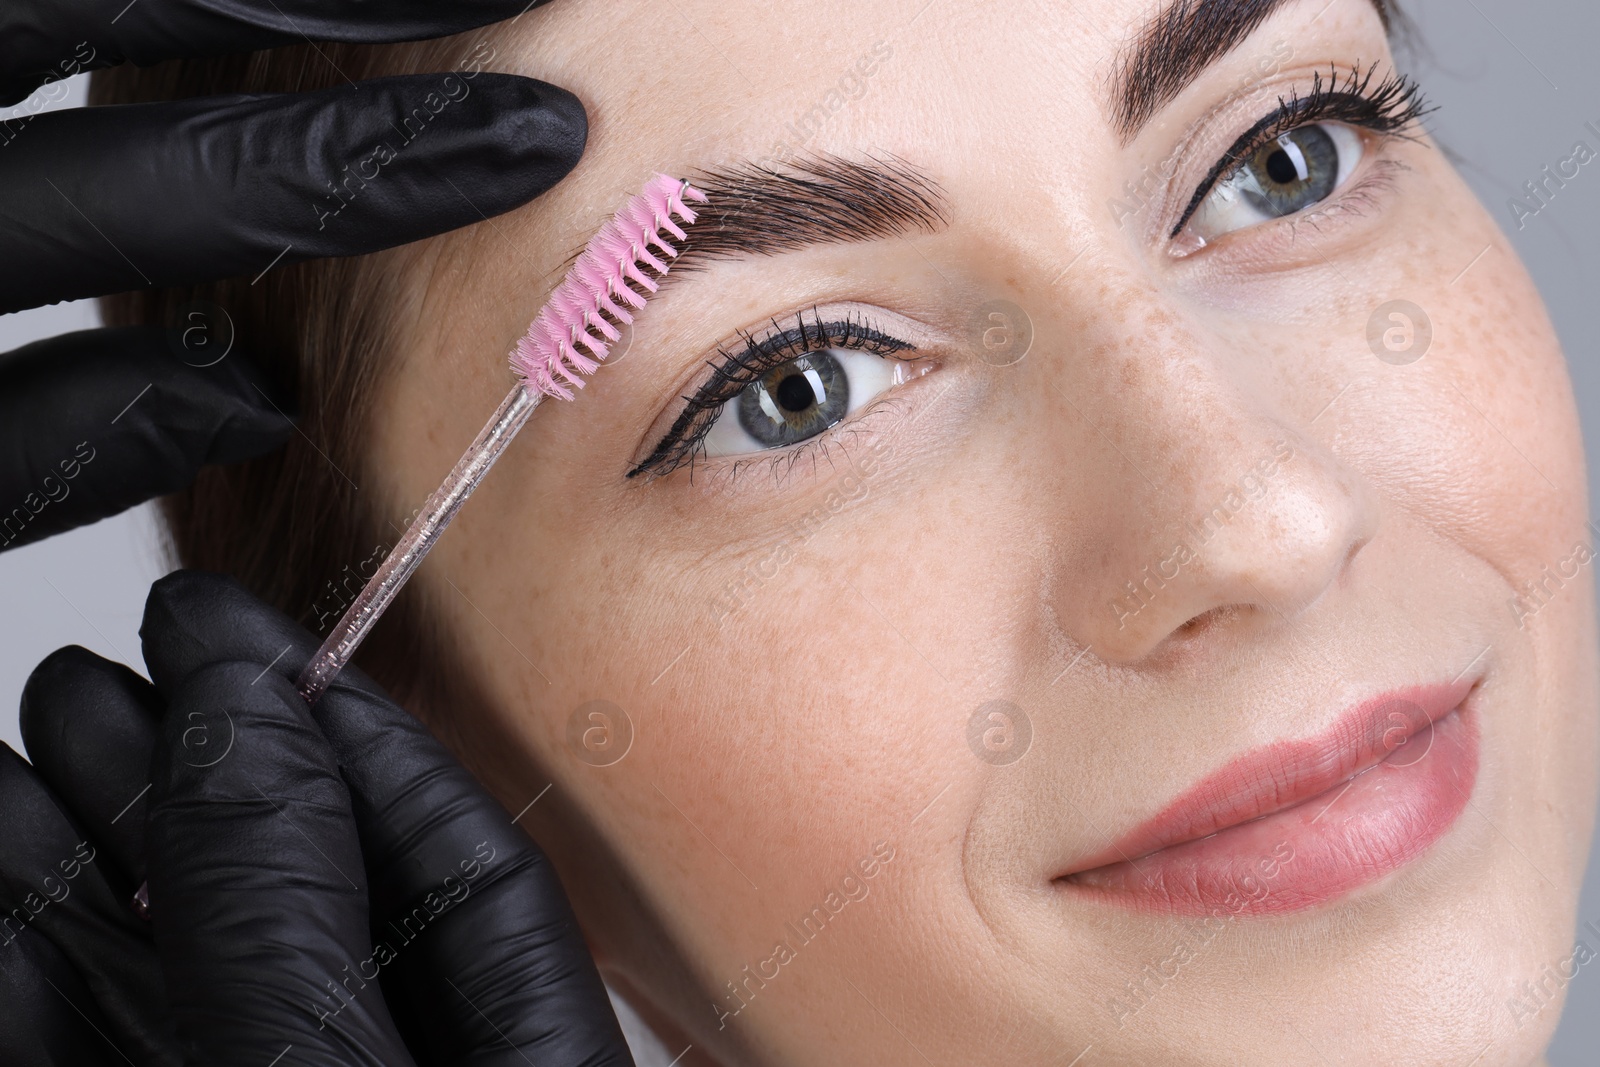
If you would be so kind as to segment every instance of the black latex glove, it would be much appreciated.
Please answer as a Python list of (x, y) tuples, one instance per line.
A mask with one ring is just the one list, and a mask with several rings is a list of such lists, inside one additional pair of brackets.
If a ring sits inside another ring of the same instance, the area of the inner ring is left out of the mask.
[[(0, 123), (0, 313), (152, 285), (169, 286), (262, 272), (310, 258), (368, 253), (441, 233), (513, 209), (552, 187), (577, 163), (587, 137), (585, 110), (572, 94), (536, 80), (482, 71), (482, 55), (462, 57), (463, 72), (378, 79), (317, 92), (244, 95), (57, 111)], [(235, 355), (200, 368), (228, 339), (231, 327), (203, 312), (191, 323), (58, 337), (0, 357), (0, 501), (14, 510), (0, 515), (0, 549), (88, 523), (186, 484), (202, 463), (235, 461), (268, 451), (288, 438), (290, 405)], [(515, 16), (544, 0), (40, 0), (6, 0), (0, 7), (0, 103), (16, 101), (45, 79), (126, 60), (138, 63), (266, 48), (309, 39), (375, 43), (442, 36)], [(100, 457), (84, 465), (79, 447)]]
[[(428, 733), (355, 669), (346, 668), (312, 712), (291, 682), (318, 642), (224, 577), (181, 571), (153, 587), (141, 631), (153, 684), (80, 648), (61, 649), (38, 668), (25, 689), (22, 726), (33, 768), (7, 750), (0, 762), (0, 906), (15, 918), (0, 940), (0, 1061), (11, 1067), (177, 1064), (344, 1065), (472, 1064), (476, 1067), (632, 1065), (610, 1005), (552, 868), (537, 847)], [(133, 917), (126, 898), (148, 876), (153, 919), (148, 925)]]

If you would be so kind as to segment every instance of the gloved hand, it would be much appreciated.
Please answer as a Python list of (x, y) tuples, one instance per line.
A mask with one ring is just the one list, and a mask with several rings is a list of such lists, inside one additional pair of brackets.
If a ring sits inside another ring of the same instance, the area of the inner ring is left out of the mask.
[[(8, 750), (0, 761), (0, 906), (8, 917), (0, 939), (0, 1061), (9, 1067), (197, 1064), (362, 1065), (456, 1064), (559, 1067), (633, 1064), (555, 874), (538, 848), (428, 733), (354, 668), (346, 668), (313, 711), (296, 694), (291, 680), (316, 648), (316, 639), (224, 577), (181, 571), (155, 584), (140, 632), (154, 684), (76, 647), (60, 650), (38, 667), (25, 690), (22, 726), (33, 769)], [(148, 876), (152, 919), (148, 926), (133, 916), (127, 898)]]
[[(516, 208), (554, 185), (577, 163), (587, 137), (585, 111), (572, 94), (536, 80), (469, 69), (460, 73), (385, 78), (307, 93), (239, 95), (49, 112), (0, 123), (0, 313), (130, 289), (257, 274), (309, 258), (363, 254), (441, 233)], [(229, 325), (197, 321), (55, 337), (0, 357), (0, 508), (0, 548), (19, 545), (98, 519), (188, 484), (201, 464), (238, 461), (271, 450), (288, 438), (292, 405), (238, 355), (204, 367)], [(0, 6), (0, 103), (12, 103), (49, 78), (118, 63), (241, 52), (310, 39), (377, 43), (448, 35), (518, 15), (540, 0), (273, 0), (89, 2), (85, 0), (8, 0)]]

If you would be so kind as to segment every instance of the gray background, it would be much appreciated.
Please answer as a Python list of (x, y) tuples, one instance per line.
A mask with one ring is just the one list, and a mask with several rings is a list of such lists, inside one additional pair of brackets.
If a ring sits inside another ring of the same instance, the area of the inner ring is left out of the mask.
[[(1506, 201), (1545, 167), (1567, 156), (1579, 138), (1600, 150), (1600, 140), (1583, 125), (1600, 118), (1600, 7), (1594, 0), (1403, 0), (1420, 27), (1422, 47), (1409, 64), (1440, 111), (1428, 121), (1513, 241), (1544, 295), (1566, 349), (1583, 415), (1589, 448), (1591, 498), (1600, 500), (1600, 374), (1593, 318), (1600, 226), (1600, 160), (1586, 168), (1519, 232)], [(147, 507), (34, 546), (0, 554), (0, 586), (7, 609), (0, 618), (0, 738), (17, 748), (16, 698), (33, 664), (58, 646), (73, 643), (139, 666), (137, 624), (147, 586), (164, 571), (158, 530)], [(1564, 1019), (1550, 1055), (1551, 1067), (1586, 1067), (1600, 1061), (1600, 962), (1582, 969), (1570, 985)], [(80, 302), (0, 318), (0, 352), (37, 338), (95, 324), (92, 309)], [(1591, 861), (1579, 918), (1600, 923), (1600, 860)], [(82, 85), (77, 83), (63, 107), (82, 102)]]

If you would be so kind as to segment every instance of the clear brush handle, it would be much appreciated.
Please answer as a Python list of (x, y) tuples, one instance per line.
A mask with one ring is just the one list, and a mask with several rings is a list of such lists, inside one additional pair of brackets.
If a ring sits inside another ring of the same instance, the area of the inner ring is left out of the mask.
[(544, 394), (532, 393), (519, 381), (417, 516), (341, 618), (296, 681), (297, 689), (308, 704), (314, 704), (348, 660), (440, 537), (446, 527), (538, 405)]

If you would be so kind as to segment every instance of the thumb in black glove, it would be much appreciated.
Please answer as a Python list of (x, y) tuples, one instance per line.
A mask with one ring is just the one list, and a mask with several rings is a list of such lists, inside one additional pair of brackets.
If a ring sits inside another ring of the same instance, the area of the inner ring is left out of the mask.
[[(314, 258), (366, 254), (476, 223), (524, 204), (560, 181), (578, 163), (588, 131), (583, 106), (571, 93), (533, 79), (486, 71), (477, 58), (469, 70), (374, 79), (311, 92), (242, 94), (55, 111), (0, 125), (0, 313), (99, 294), (236, 277), (257, 280), (270, 269)], [(233, 342), (225, 310), (206, 307), (191, 321), (62, 335), (0, 357), (0, 508), (0, 550), (82, 525), (188, 484), (201, 464), (239, 461), (277, 448), (292, 432), (293, 404), (247, 367), (244, 345), (219, 365), (210, 362)], [(115, 63), (227, 55), (312, 39), (375, 44), (449, 35), (521, 15), (543, 0), (227, 0), (139, 0), (112, 11), (76, 0), (8, 0), (0, 6), (0, 100), (16, 100), (68, 60), (74, 70)]]

